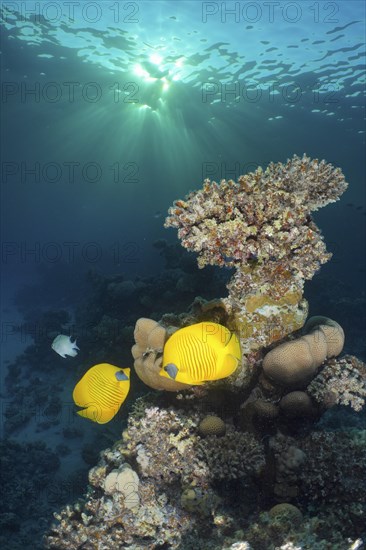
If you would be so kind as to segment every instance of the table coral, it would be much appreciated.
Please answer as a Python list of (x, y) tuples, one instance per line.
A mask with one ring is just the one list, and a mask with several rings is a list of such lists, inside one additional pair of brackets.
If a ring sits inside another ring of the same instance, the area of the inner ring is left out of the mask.
[(319, 229), (311, 218), (311, 212), (337, 200), (347, 187), (342, 171), (323, 161), (295, 155), (285, 163), (270, 163), (266, 170), (259, 168), (254, 172), (239, 177), (238, 182), (222, 180), (219, 184), (206, 179), (202, 189), (191, 193), (183, 200), (177, 200), (171, 208), (164, 226), (177, 228), (182, 245), (189, 250), (198, 253), (198, 264), (201, 269), (208, 264), (235, 268), (235, 273), (228, 285), (229, 295), (225, 300), (226, 307), (231, 316), (231, 328), (240, 331), (243, 353), (248, 353), (282, 338), (303, 325), (307, 315), (307, 303), (302, 299), (304, 280), (311, 279), (321, 265), (330, 259), (331, 255), (327, 250)]

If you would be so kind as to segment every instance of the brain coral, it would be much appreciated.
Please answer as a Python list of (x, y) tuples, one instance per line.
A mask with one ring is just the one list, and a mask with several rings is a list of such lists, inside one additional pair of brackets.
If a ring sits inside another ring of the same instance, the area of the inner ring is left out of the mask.
[(299, 525), (303, 520), (303, 516), (301, 511), (295, 506), (289, 503), (282, 503), (274, 505), (269, 511), (269, 515), (273, 518), (283, 518), (284, 520), (288, 519), (289, 520), (296, 525)]
[(312, 219), (310, 213), (338, 199), (347, 187), (342, 171), (323, 160), (311, 159), (305, 155), (301, 158), (295, 155), (285, 163), (270, 163), (264, 172), (261, 167), (253, 172), (239, 177), (238, 182), (222, 180), (219, 184), (206, 179), (202, 189), (191, 193), (183, 200), (176, 201), (170, 210), (164, 226), (177, 228), (179, 237), (184, 247), (198, 254), (198, 264), (200, 268), (209, 265), (233, 267), (236, 271), (228, 285), (229, 295), (225, 302), (228, 311), (232, 316), (232, 322), (242, 335), (243, 353), (265, 346), (302, 326), (307, 314), (306, 304), (302, 297), (304, 280), (313, 278), (314, 273), (332, 256), (326, 250), (320, 231)]
[(205, 436), (206, 435), (215, 435), (220, 436), (225, 434), (226, 430), (226, 426), (224, 422), (220, 417), (213, 415), (208, 415), (204, 418), (203, 418), (198, 427), (198, 431), (199, 431), (201, 435)]
[(266, 376), (276, 384), (283, 386), (298, 386), (310, 381), (315, 374), (319, 366), (328, 358), (340, 353), (343, 348), (344, 342), (344, 333), (339, 324), (332, 320), (320, 317), (322, 324), (317, 326), (310, 323), (306, 325), (313, 331), (295, 340), (286, 342), (272, 349), (265, 357), (263, 361), (263, 370)]

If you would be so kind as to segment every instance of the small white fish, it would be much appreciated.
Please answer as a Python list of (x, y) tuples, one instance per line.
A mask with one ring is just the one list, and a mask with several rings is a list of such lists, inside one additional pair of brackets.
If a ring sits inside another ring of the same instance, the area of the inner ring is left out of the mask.
[(73, 357), (77, 356), (77, 350), (80, 350), (76, 344), (76, 339), (73, 343), (70, 336), (59, 334), (53, 341), (51, 346), (53, 350), (61, 356), (61, 357), (66, 358), (67, 355)]

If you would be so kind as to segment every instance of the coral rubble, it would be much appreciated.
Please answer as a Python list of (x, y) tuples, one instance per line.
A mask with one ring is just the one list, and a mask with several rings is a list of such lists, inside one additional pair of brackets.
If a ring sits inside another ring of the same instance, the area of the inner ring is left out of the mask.
[[(56, 549), (192, 550), (285, 550), (316, 549), (355, 550), (362, 547), (366, 534), (366, 465), (365, 450), (366, 433), (364, 429), (324, 429), (322, 421), (345, 405), (360, 413), (366, 401), (366, 365), (353, 355), (342, 355), (345, 334), (339, 323), (326, 317), (311, 317), (306, 324), (307, 304), (303, 297), (304, 284), (330, 256), (310, 213), (337, 199), (347, 186), (342, 172), (326, 162), (295, 156), (285, 164), (272, 164), (264, 171), (259, 169), (234, 181), (205, 182), (202, 189), (173, 204), (165, 225), (176, 229), (184, 247), (199, 254), (198, 266), (217, 265), (236, 269), (228, 285), (229, 297), (208, 302), (198, 296), (186, 313), (157, 314), (158, 321), (140, 316), (136, 322), (132, 352), (135, 370), (140, 380), (155, 391), (136, 399), (120, 441), (101, 453), (99, 463), (89, 471), (89, 487), (84, 499), (54, 514), (57, 521), (45, 536), (45, 548)], [(239, 334), (244, 355), (240, 371), (227, 379), (194, 387), (161, 377), (163, 348), (176, 329), (204, 321), (216, 322)], [(108, 296), (127, 298), (138, 294), (139, 284), (130, 285), (117, 278), (106, 285)], [(194, 280), (181, 272), (175, 290), (186, 293)], [(160, 242), (159, 246), (175, 269), (179, 264), (176, 253)]]

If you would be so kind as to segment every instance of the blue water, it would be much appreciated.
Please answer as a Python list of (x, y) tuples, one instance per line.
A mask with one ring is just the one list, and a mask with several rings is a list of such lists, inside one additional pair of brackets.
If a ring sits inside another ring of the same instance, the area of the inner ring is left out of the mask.
[[(364, 331), (365, 279), (365, 6), (363, 1), (313, 2), (212, 2), (184, 1), (108, 2), (57, 2), (2, 2), (1, 46), (2, 106), (2, 174), (1, 195), (2, 281), (2, 381), (15, 360), (30, 367), (17, 383), (18, 391), (24, 380), (35, 375), (67, 389), (75, 384), (76, 359), (71, 365), (47, 352), (52, 330), (36, 334), (46, 311), (69, 313), (68, 329), (80, 320), (93, 324), (104, 313), (130, 327), (138, 317), (164, 313), (165, 303), (159, 290), (154, 296), (150, 287), (164, 288), (167, 264), (153, 243), (162, 238), (172, 245), (178, 242), (174, 231), (163, 228), (166, 211), (173, 201), (200, 187), (204, 179), (234, 178), (255, 168), (305, 153), (341, 167), (350, 186), (340, 201), (317, 212), (315, 218), (334, 257), (305, 288), (312, 312), (343, 317), (350, 336), (348, 352), (365, 354), (361, 333), (352, 336), (353, 325)], [(129, 298), (117, 312), (86, 279), (90, 269), (102, 279), (113, 276), (150, 281), (149, 293), (138, 304)], [(11, 436), (21, 445), (42, 439), (53, 451), (62, 441), (62, 425), (37, 430), (39, 422), (26, 420)], [(197, 293), (213, 297), (224, 288), (225, 273), (216, 273), (217, 280), (210, 289), (210, 276), (200, 275), (193, 295), (176, 296), (182, 311)], [(76, 465), (85, 477), (86, 468), (74, 439), (67, 439), (73, 462), (61, 457), (63, 476)], [(97, 428), (81, 423), (76, 426), (92, 441)], [(14, 386), (1, 388), (5, 411)], [(51, 508), (72, 500), (74, 495), (61, 496)], [(21, 353), (38, 339), (38, 349), (32, 348), (25, 360)], [(13, 550), (22, 538), (15, 528)], [(94, 361), (84, 349), (83, 362)], [(91, 312), (91, 303), (97, 301), (99, 310)], [(122, 360), (128, 361), (129, 349), (127, 345)], [(109, 349), (111, 361), (118, 352)], [(62, 327), (53, 319), (52, 329)], [(196, 276), (193, 261), (189, 270)], [(44, 531), (49, 517), (46, 509)]]

